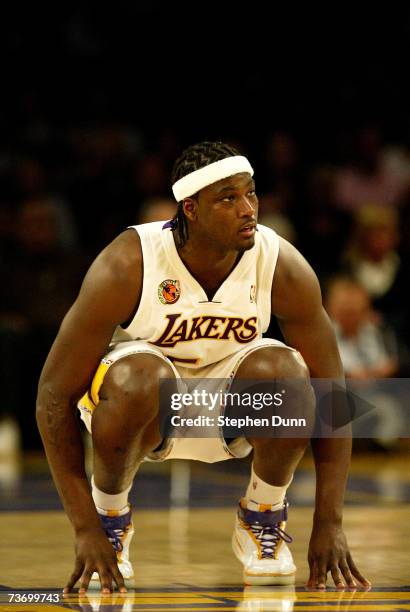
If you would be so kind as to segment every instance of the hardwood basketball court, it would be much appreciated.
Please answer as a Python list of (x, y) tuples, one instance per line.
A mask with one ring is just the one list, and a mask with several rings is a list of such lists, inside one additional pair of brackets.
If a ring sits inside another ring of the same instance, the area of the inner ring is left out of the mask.
[[(213, 610), (257, 611), (328, 610), (410, 610), (410, 488), (409, 455), (405, 453), (393, 456), (357, 456), (353, 461), (347, 494), (344, 525), (355, 561), (374, 586), (370, 591), (335, 591), (330, 582), (326, 592), (308, 591), (303, 587), (308, 575), (306, 556), (311, 526), (314, 479), (310, 458), (305, 459), (297, 473), (290, 495), (291, 504), (287, 529), (294, 539), (291, 547), (298, 569), (295, 587), (243, 587), (242, 569), (232, 552), (230, 543), (237, 499), (246, 485), (248, 466), (247, 461), (231, 462), (209, 466), (202, 464), (178, 462), (144, 466), (134, 485), (133, 494), (135, 534), (131, 548), (131, 556), (136, 573), (136, 588), (125, 596), (117, 594), (107, 597), (91, 592), (80, 599), (76, 593), (62, 600), (61, 589), (73, 568), (73, 539), (70, 525), (57, 500), (53, 486), (40, 460), (24, 467), (27, 475), (14, 482), (1, 483), (0, 537), (2, 552), (0, 559), (1, 610), (38, 610), (53, 607), (63, 607), (91, 612), (113, 609), (127, 612)], [(43, 593), (58, 594), (58, 601), (38, 601)], [(9, 603), (10, 593), (15, 594), (13, 603)]]

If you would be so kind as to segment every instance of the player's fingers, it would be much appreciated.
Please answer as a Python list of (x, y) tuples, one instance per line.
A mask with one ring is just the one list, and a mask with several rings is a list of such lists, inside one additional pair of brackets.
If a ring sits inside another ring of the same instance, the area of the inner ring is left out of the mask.
[(306, 584), (307, 587), (314, 588), (316, 584), (316, 565), (315, 561), (311, 558), (309, 557), (308, 559), (310, 571), (309, 576), (309, 578)]
[(347, 561), (350, 568), (351, 572), (356, 579), (365, 587), (371, 588), (371, 582), (364, 577), (360, 572), (354, 562), (350, 554), (350, 552), (347, 556)]
[(127, 589), (125, 585), (124, 579), (118, 568), (119, 567), (115, 564), (112, 571), (114, 579), (117, 585), (119, 592), (127, 593)]
[(79, 590), (79, 594), (83, 594), (87, 591), (91, 577), (93, 573), (92, 569), (87, 569), (83, 571), (81, 578)]
[(358, 586), (357, 585), (351, 573), (348, 565), (345, 559), (344, 559), (339, 562), (339, 566), (348, 587), (352, 588), (356, 588)]
[(332, 566), (331, 569), (331, 574), (334, 581), (336, 587), (339, 588), (343, 588), (346, 586), (341, 574), (339, 570), (336, 566)]
[(98, 572), (100, 580), (101, 590), (102, 594), (110, 594), (112, 591), (112, 577), (110, 572), (106, 570), (102, 569), (101, 568)]
[(326, 588), (326, 584), (327, 570), (326, 564), (323, 560), (319, 559), (318, 561), (317, 568), (316, 587), (320, 589), (324, 589)]
[(75, 567), (74, 571), (70, 577), (63, 590), (63, 594), (65, 594), (70, 593), (75, 584), (80, 577), (82, 573), (83, 567), (79, 565)]

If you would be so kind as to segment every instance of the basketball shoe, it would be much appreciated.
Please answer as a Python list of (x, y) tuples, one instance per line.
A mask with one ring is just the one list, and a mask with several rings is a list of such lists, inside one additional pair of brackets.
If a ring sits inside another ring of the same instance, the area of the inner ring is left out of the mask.
[[(132, 511), (130, 505), (129, 510), (126, 514), (120, 516), (109, 510), (109, 514), (103, 514), (99, 511), (102, 524), (108, 539), (116, 552), (119, 571), (122, 574), (126, 587), (134, 587), (134, 573), (133, 568), (129, 560), (129, 546), (134, 533), (132, 518)], [(100, 589), (100, 582), (98, 572), (93, 572), (89, 587), (90, 589)], [(116, 584), (113, 580), (113, 588)]]
[(286, 525), (288, 504), (285, 499), (282, 509), (271, 511), (271, 506), (259, 505), (258, 511), (250, 510), (246, 508), (246, 499), (240, 500), (232, 542), (233, 551), (244, 567), (244, 582), (248, 585), (286, 585), (294, 583), (296, 570), (291, 553), (286, 544), (292, 542), (292, 538), (283, 531)]

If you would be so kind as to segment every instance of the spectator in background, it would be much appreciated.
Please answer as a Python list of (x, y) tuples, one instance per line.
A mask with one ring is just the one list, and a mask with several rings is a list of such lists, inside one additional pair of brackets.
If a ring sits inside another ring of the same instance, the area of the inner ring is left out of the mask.
[(276, 231), (279, 235), (293, 244), (297, 244), (297, 237), (295, 228), (293, 224), (286, 214), (282, 210), (282, 200), (276, 197), (272, 192), (259, 197), (259, 204), (258, 223), (266, 226)]
[(16, 248), (7, 261), (7, 267), (3, 268), (2, 285), (8, 289), (4, 291), (0, 313), (0, 323), (2, 332), (0, 336), (0, 353), (3, 357), (0, 373), (0, 383), (8, 400), (5, 410), (16, 417), (21, 429), (24, 448), (38, 447), (40, 443), (33, 410), (28, 410), (35, 400), (37, 381), (42, 364), (62, 320), (79, 288), (86, 264), (80, 253), (66, 252), (64, 234), (61, 222), (61, 212), (57, 201), (49, 198), (23, 201), (17, 214), (16, 235)]
[(28, 200), (22, 203), (19, 212), (16, 233), (17, 242), (19, 249), (13, 259), (9, 261), (9, 278), (10, 299), (14, 310), (20, 314), (27, 324), (44, 328), (55, 327), (62, 319), (66, 311), (67, 301), (67, 294), (72, 295), (74, 280), (78, 272), (79, 253), (66, 252), (65, 245), (64, 228), (61, 222), (63, 214), (55, 200), (46, 198), (35, 200)]
[(408, 280), (408, 269), (401, 259), (398, 251), (399, 237), (398, 214), (395, 210), (378, 206), (366, 206), (356, 213), (352, 239), (345, 252), (342, 262), (343, 269), (359, 283), (368, 294), (376, 310), (382, 313), (390, 325), (394, 327), (397, 333), (406, 335), (409, 301), (407, 288)]
[(400, 260), (397, 250), (399, 237), (398, 226), (398, 217), (396, 211), (383, 209), (382, 207), (369, 205), (356, 212), (352, 239), (344, 255), (344, 260), (349, 270), (356, 279), (368, 292), (373, 300), (386, 294), (393, 285), (400, 267)]
[(374, 425), (372, 450), (388, 450), (398, 448), (398, 439), (402, 430), (403, 416), (400, 406), (396, 399), (378, 386), (377, 379), (392, 378), (399, 374), (399, 361), (397, 355), (397, 340), (392, 330), (385, 327), (372, 309), (369, 295), (363, 287), (349, 277), (335, 277), (329, 284), (326, 299), (326, 308), (334, 326), (339, 350), (346, 377), (368, 383), (357, 387), (360, 397), (375, 408), (361, 420), (368, 423), (370, 418), (377, 419)]
[(66, 194), (62, 193), (58, 188), (56, 193), (50, 181), (50, 169), (46, 167), (45, 163), (28, 156), (23, 156), (15, 161), (10, 170), (10, 178), (12, 185), (12, 193), (10, 199), (16, 209), (16, 202), (26, 202), (55, 201), (51, 205), (55, 207), (56, 215), (56, 220), (62, 248), (66, 251), (74, 250), (77, 247), (78, 241), (77, 231), (72, 210), (66, 199)]
[(354, 212), (370, 202), (378, 202), (382, 207), (398, 208), (404, 200), (409, 191), (410, 181), (410, 164), (406, 164), (404, 156), (398, 151), (383, 148), (380, 130), (377, 126), (367, 126), (359, 130), (354, 139), (351, 155), (351, 159), (347, 166), (337, 172), (335, 183), (335, 201), (337, 206), (345, 210)]
[(347, 277), (335, 277), (329, 284), (326, 300), (326, 308), (334, 325), (340, 353), (345, 372), (349, 378), (366, 379), (380, 377), (394, 377), (398, 372), (398, 363), (394, 337), (392, 330), (388, 330), (388, 336), (379, 319), (372, 310), (370, 298), (367, 292), (361, 285)]

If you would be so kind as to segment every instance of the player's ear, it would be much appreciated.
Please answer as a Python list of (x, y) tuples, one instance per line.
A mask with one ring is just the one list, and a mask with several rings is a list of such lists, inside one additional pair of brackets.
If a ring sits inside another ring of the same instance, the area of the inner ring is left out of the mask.
[(197, 210), (198, 204), (196, 200), (192, 198), (186, 198), (183, 202), (183, 209), (186, 216), (190, 221), (194, 221), (197, 217)]

